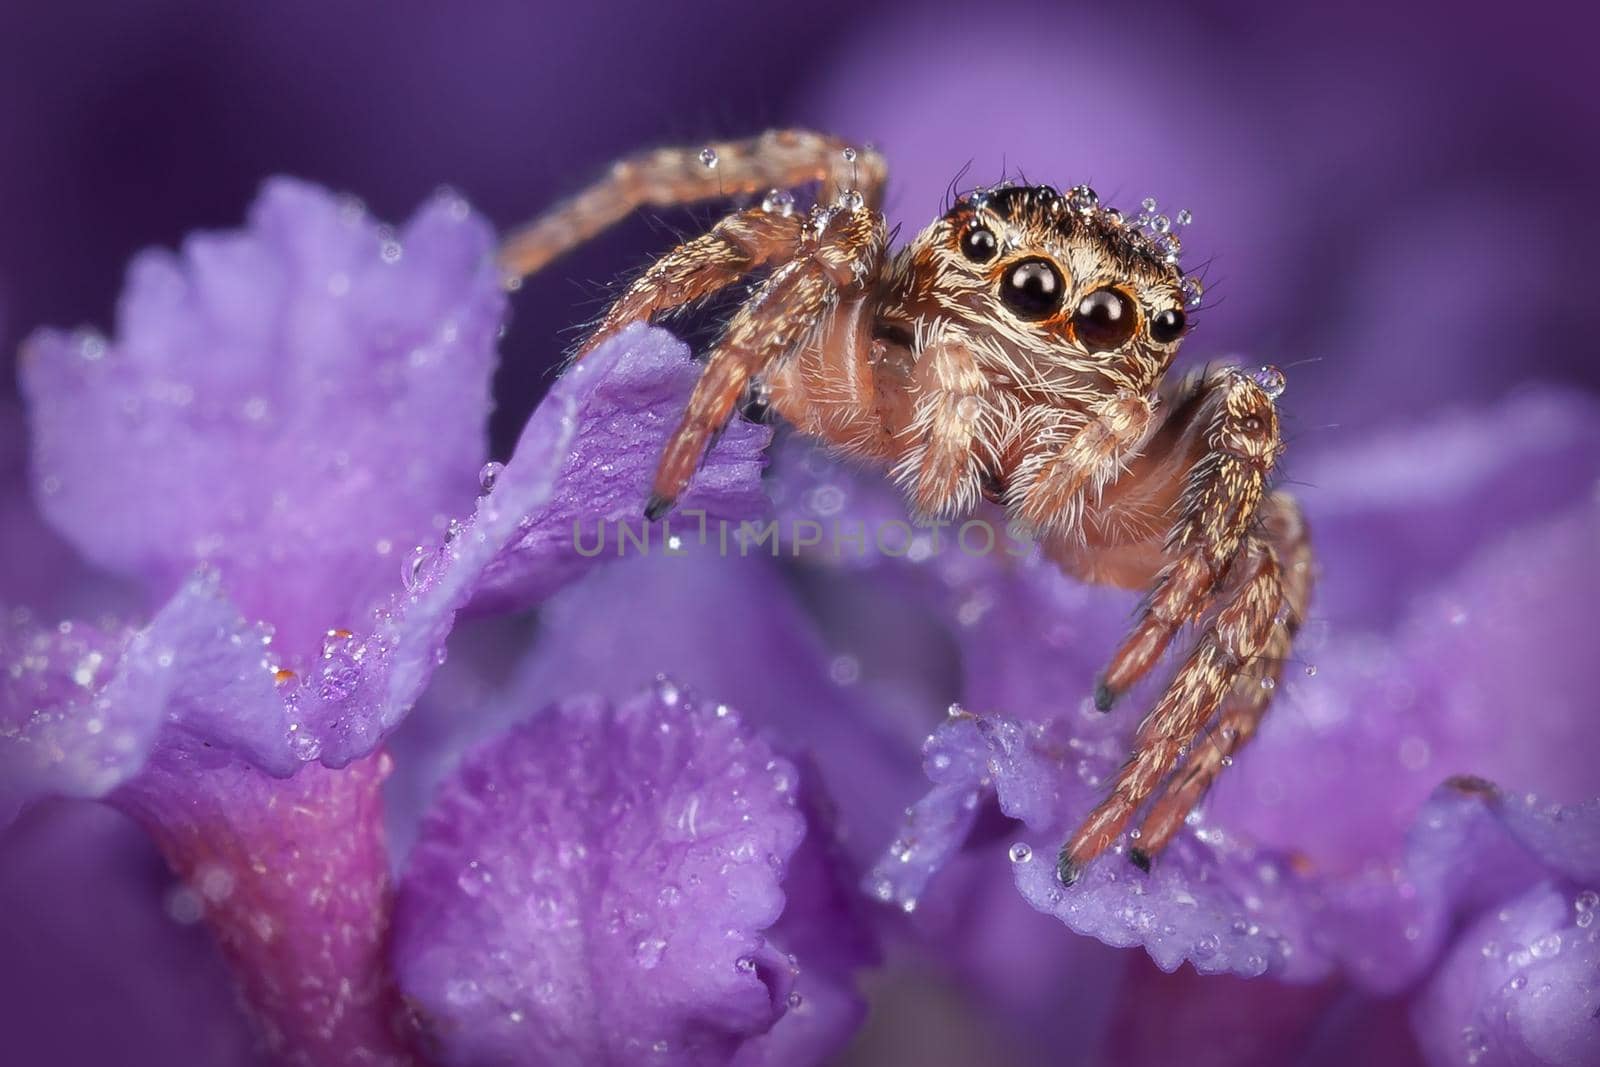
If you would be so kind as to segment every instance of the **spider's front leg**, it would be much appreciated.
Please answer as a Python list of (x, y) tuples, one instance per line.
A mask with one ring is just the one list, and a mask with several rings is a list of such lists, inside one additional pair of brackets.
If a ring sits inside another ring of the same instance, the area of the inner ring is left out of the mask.
[[(652, 520), (666, 513), (686, 486), (714, 435), (726, 424), (748, 386), (779, 361), (806, 343), (828, 316), (838, 311), (840, 292), (873, 284), (878, 276), (887, 237), (882, 216), (868, 209), (817, 208), (798, 233), (798, 241), (781, 256), (768, 256), (777, 266), (729, 320), (726, 330), (710, 353), (679, 425), (664, 449), (644, 513)], [(662, 271), (653, 268), (618, 303), (599, 328), (601, 336), (678, 302), (677, 296), (658, 296), (657, 274), (710, 279), (720, 271), (703, 263), (695, 268), (697, 253), (692, 242), (664, 258)], [(680, 292), (699, 292), (698, 283), (685, 282)]]
[[(1302, 525), (1292, 501), (1283, 494), (1266, 495), (1267, 480), (1282, 449), (1272, 398), (1250, 378), (1230, 369), (1184, 385), (1169, 401), (1164, 421), (1143, 453), (1109, 488), (1085, 523), (1085, 541), (1053, 546), (1066, 569), (1095, 580), (1130, 586), (1156, 578), (1140, 619), (1115, 656), (1095, 694), (1102, 710), (1155, 663), (1181, 625), (1203, 619), (1202, 630), (1167, 690), (1139, 726), (1132, 755), (1112, 781), (1110, 793), (1069, 839), (1061, 853), (1060, 876), (1068, 884), (1118, 836), (1140, 807), (1162, 787), (1186, 753), (1190, 760), (1152, 812), (1130, 857), (1142, 867), (1170, 839), (1233, 751), (1249, 737), (1264, 711), (1309, 596), (1310, 563)], [(1191, 752), (1221, 705), (1224, 736), (1216, 754)], [(1178, 518), (1163, 542), (1158, 532), (1163, 515)]]
[(845, 190), (860, 192), (864, 206), (876, 210), (880, 204), (887, 169), (881, 154), (869, 147), (856, 148), (844, 140), (807, 130), (779, 129), (748, 139), (652, 149), (617, 161), (601, 179), (513, 234), (501, 249), (500, 264), (510, 276), (531, 275), (567, 251), (592, 238), (640, 207), (666, 208), (698, 202), (788, 190), (812, 182), (819, 183), (818, 202), (831, 203)]

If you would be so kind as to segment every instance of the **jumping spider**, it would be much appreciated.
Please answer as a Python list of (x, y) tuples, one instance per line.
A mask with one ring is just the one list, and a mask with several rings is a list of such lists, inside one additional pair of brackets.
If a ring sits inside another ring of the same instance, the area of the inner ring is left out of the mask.
[[(1058, 871), (1067, 884), (1114, 842), (1141, 806), (1154, 797), (1128, 856), (1145, 870), (1263, 719), (1309, 599), (1313, 565), (1305, 525), (1292, 497), (1267, 487), (1282, 446), (1274, 400), (1281, 383), (1225, 368), (1175, 381), (1163, 380), (1183, 336), (1191, 288), (1176, 266), (1177, 240), (1162, 227), (1125, 220), (1086, 187), (1004, 186), (963, 196), (908, 245), (892, 253), (880, 205), (886, 169), (879, 153), (808, 131), (772, 131), (752, 140), (649, 152), (619, 162), (598, 182), (511, 238), (501, 260), (513, 278), (529, 274), (637, 208), (766, 193), (761, 206), (735, 212), (657, 260), (609, 309), (587, 342), (588, 348), (623, 328), (699, 301), (760, 271), (766, 274), (728, 320), (658, 467), (646, 515), (665, 514), (747, 391), (759, 383), (771, 408), (802, 432), (890, 470), (919, 514), (943, 517), (963, 514), (988, 497), (1031, 531), (1065, 572), (1087, 581), (1149, 591), (1139, 616), (1097, 684), (1094, 700), (1102, 711), (1152, 668), (1182, 625), (1196, 623), (1197, 637), (1170, 684), (1138, 728), (1134, 749), (1102, 801), (1062, 847)], [(797, 212), (788, 189), (820, 182), (817, 207)], [(1210, 743), (1195, 743), (1214, 724)]]

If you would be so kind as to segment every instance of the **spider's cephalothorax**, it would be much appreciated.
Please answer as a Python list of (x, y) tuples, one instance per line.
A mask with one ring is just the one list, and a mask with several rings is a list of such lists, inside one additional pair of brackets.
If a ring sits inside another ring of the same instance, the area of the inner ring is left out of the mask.
[[(1150, 590), (1137, 621), (1114, 655), (1093, 696), (1102, 711), (1155, 665), (1181, 626), (1196, 624), (1194, 643), (1138, 731), (1134, 749), (1102, 802), (1063, 846), (1059, 872), (1068, 884), (1149, 804), (1127, 852), (1142, 867), (1170, 840), (1263, 717), (1309, 599), (1313, 564), (1303, 522), (1292, 498), (1267, 486), (1281, 447), (1275, 404), (1282, 377), (1222, 369), (1176, 381), (1165, 378), (1200, 290), (1178, 270), (1179, 239), (1152, 203), (1134, 220), (1100, 204), (1092, 189), (1007, 185), (965, 195), (904, 248), (892, 254), (880, 204), (886, 167), (878, 153), (806, 131), (774, 131), (748, 141), (652, 152), (617, 163), (606, 178), (512, 237), (501, 255), (507, 271), (520, 278), (637, 208), (743, 195), (765, 197), (660, 258), (610, 307), (587, 346), (636, 321), (654, 319), (760, 273), (751, 296), (731, 315), (661, 460), (646, 513), (663, 515), (687, 483), (710, 441), (752, 388), (797, 429), (889, 470), (918, 512), (931, 517), (963, 514), (987, 497), (1034, 534), (1065, 571), (1084, 580)], [(816, 207), (798, 212), (789, 188), (820, 183)]]

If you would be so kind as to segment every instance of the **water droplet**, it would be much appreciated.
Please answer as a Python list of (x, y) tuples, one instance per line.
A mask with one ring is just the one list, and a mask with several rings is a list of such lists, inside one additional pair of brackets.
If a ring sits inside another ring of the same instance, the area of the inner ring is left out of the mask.
[(479, 473), (479, 483), (483, 492), (487, 493), (493, 490), (498, 479), (504, 468), (504, 464), (493, 461), (484, 464)]
[(403, 251), (402, 247), (398, 241), (389, 240), (384, 242), (381, 247), (381, 259), (388, 264), (397, 263), (402, 257)]
[(841, 154), (844, 161), (848, 163), (854, 163), (857, 158), (857, 152), (855, 148), (846, 146), (842, 151)]
[(767, 193), (762, 202), (762, 210), (767, 213), (775, 213), (787, 218), (793, 214), (795, 206), (795, 200), (792, 194), (785, 190), (774, 188)]
[(702, 165), (708, 169), (715, 169), (719, 163), (719, 158), (718, 154), (714, 148), (707, 146), (700, 151), (698, 157)]
[(802, 995), (798, 992), (790, 992), (786, 998), (786, 1002), (791, 1009), (797, 1009), (801, 1007), (804, 1002)]
[(657, 678), (655, 690), (657, 698), (668, 707), (676, 706), (682, 694), (676, 684), (665, 678)]
[(862, 210), (864, 203), (864, 198), (860, 191), (852, 189), (842, 193), (838, 199), (839, 206), (852, 213)]
[(1167, 216), (1157, 214), (1152, 217), (1149, 224), (1150, 229), (1158, 234), (1169, 234), (1171, 227), (1171, 222)]
[(1141, 202), (1141, 206), (1144, 212), (1148, 214), (1153, 214), (1157, 207), (1157, 200), (1153, 197), (1146, 197)]
[(428, 556), (427, 550), (418, 545), (402, 566), (402, 580), (407, 591), (413, 591), (420, 584), (423, 570)]
[(1223, 767), (1230, 767), (1233, 763), (1233, 757), (1229, 755), (1225, 755), (1221, 758), (1220, 762)]
[(1532, 954), (1535, 958), (1548, 958), (1559, 954), (1562, 946), (1562, 940), (1559, 934), (1552, 933), (1535, 941), (1530, 947)]
[(1069, 191), (1067, 199), (1072, 209), (1081, 214), (1090, 214), (1098, 207), (1099, 201), (1097, 193), (1088, 185), (1081, 184), (1072, 187)]
[(1283, 394), (1286, 388), (1286, 377), (1280, 369), (1273, 365), (1264, 365), (1255, 371), (1251, 377), (1260, 388), (1270, 397), (1275, 399)]
[(1316, 677), (1318, 673), (1318, 667), (1314, 664), (1310, 664), (1305, 667), (1304, 672), (1307, 677)]
[(1270, 677), (1261, 678), (1260, 687), (1265, 690), (1271, 690), (1275, 689), (1276, 681)]
[(756, 969), (756, 965), (753, 959), (747, 956), (740, 956), (735, 963), (735, 968), (742, 973), (753, 973)]
[(899, 903), (902, 911), (906, 914), (911, 914), (915, 912), (919, 903), (917, 898), (908, 896), (901, 899)]
[(1180, 226), (1187, 226), (1191, 224), (1193, 220), (1192, 213), (1187, 209), (1180, 209), (1176, 214), (1174, 218), (1175, 223)]
[(1199, 307), (1203, 301), (1204, 287), (1200, 279), (1196, 276), (1190, 275), (1183, 278), (1180, 287), (1186, 307), (1193, 309)]
[(1025, 863), (1030, 861), (1032, 857), (1032, 851), (1030, 846), (1024, 843), (1018, 842), (1010, 847), (1009, 854), (1009, 858), (1012, 863)]
[(982, 406), (977, 397), (969, 396), (959, 401), (956, 406), (956, 415), (964, 422), (970, 423), (975, 421), (981, 413)]
[(652, 969), (658, 965), (664, 953), (667, 943), (663, 938), (652, 936), (639, 941), (635, 948), (635, 962), (643, 969)]

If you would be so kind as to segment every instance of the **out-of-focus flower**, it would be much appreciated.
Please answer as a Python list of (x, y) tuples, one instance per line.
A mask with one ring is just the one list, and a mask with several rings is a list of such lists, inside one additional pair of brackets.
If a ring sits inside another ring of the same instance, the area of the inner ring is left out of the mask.
[[(410, 708), (439, 662), (455, 615), (492, 576), (498, 599), (529, 604), (574, 573), (573, 544), (547, 527), (608, 516), (603, 489), (614, 480), (611, 510), (646, 481), (648, 458), (636, 449), (597, 457), (596, 439), (627, 448), (630, 433), (662, 433), (694, 380), (683, 350), (660, 335), (625, 336), (568, 374), (529, 425), (510, 465), (480, 470), (494, 339), (504, 307), (488, 229), (455, 197), (440, 197), (398, 235), (370, 223), (357, 206), (295, 182), (269, 184), (246, 232), (192, 239), (181, 262), (155, 253), (136, 262), (117, 341), (44, 332), (32, 343), (25, 371), (35, 434), (35, 484), (49, 517), (88, 557), (145, 585), (154, 616), (145, 627), (37, 626), (23, 609), (8, 614), (0, 747), (6, 814), (43, 795), (106, 796), (149, 829), (231, 958), (269, 1049), (286, 1062), (403, 1062), (411, 1057), (385, 962), (389, 893), (379, 788), (389, 762), (376, 748)], [(711, 514), (760, 510), (761, 429), (744, 425), (724, 437), (686, 499)]]

